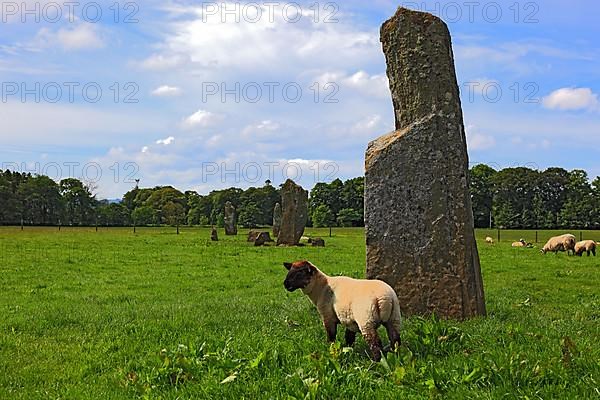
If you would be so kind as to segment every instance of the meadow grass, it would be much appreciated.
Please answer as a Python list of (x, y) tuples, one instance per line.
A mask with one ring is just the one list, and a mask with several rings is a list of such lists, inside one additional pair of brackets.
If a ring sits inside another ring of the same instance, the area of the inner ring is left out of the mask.
[[(520, 238), (533, 241), (536, 232), (502, 232), (502, 242), (490, 246), (482, 242), (486, 235), (496, 238), (495, 231), (477, 231), (489, 316), (462, 322), (413, 317), (404, 320), (401, 348), (376, 365), (368, 358), (364, 341), (359, 337), (353, 349), (342, 348), (343, 330), (338, 329), (338, 344), (328, 346), (316, 309), (301, 292), (285, 292), (283, 260), (309, 259), (327, 273), (364, 277), (365, 250), (363, 229), (334, 229), (331, 239), (327, 230), (308, 229), (307, 234), (324, 236), (327, 248), (256, 248), (245, 242), (245, 230), (236, 237), (221, 236), (218, 243), (210, 242), (210, 230), (186, 228), (178, 236), (172, 228), (112, 229), (63, 228), (60, 232), (55, 228), (0, 228), (0, 399), (222, 399), (337, 398), (344, 399), (443, 398), (513, 399), (598, 398), (600, 394), (600, 257), (568, 257), (564, 254), (539, 255), (539, 249), (512, 249), (509, 243)], [(585, 238), (600, 240), (600, 232), (584, 232)], [(540, 242), (555, 232), (538, 232)]]

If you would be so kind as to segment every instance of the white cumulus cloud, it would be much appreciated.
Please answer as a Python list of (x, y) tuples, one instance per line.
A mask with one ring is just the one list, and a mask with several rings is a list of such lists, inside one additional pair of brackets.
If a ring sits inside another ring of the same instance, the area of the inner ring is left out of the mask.
[(55, 32), (47, 28), (43, 28), (39, 30), (34, 40), (34, 44), (40, 47), (60, 47), (67, 51), (87, 50), (105, 47), (104, 41), (100, 35), (96, 26), (89, 23), (82, 23), (72, 28), (62, 28)]
[(167, 146), (165, 145), (170, 145), (176, 139), (172, 136), (167, 137), (169, 138), (161, 139), (156, 141), (156, 144), (161, 144)]
[(189, 129), (199, 127), (203, 128), (215, 125), (217, 123), (222, 120), (222, 116), (202, 109), (196, 112), (185, 119), (182, 124), (184, 128)]
[(163, 85), (153, 90), (151, 94), (154, 96), (161, 97), (172, 97), (181, 95), (182, 91), (179, 87), (175, 87), (166, 85)]
[(562, 88), (553, 92), (542, 100), (545, 108), (563, 110), (600, 110), (600, 102), (597, 95), (589, 88)]

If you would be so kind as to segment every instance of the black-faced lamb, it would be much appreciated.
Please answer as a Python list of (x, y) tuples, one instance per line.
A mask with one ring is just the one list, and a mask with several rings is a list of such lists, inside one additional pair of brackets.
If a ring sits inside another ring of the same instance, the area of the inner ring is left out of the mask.
[(386, 327), (391, 349), (400, 344), (401, 315), (398, 297), (392, 288), (384, 282), (379, 280), (363, 280), (340, 276), (336, 277), (331, 277), (322, 272), (315, 266), (307, 261), (297, 261), (292, 263), (283, 263), (288, 272), (284, 282), (284, 287), (291, 292), (300, 288), (310, 299), (317, 308), (327, 333), (327, 337), (330, 342), (335, 341), (338, 323), (346, 327), (345, 336), (346, 346), (352, 346), (355, 340), (356, 333), (360, 331), (369, 347), (372, 359), (377, 362), (381, 360), (382, 345), (376, 329), (382, 324)]

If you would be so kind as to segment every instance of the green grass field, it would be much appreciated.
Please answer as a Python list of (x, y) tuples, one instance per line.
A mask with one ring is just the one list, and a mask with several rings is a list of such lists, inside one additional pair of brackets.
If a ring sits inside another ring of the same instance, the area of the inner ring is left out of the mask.
[[(404, 345), (380, 364), (370, 362), (363, 339), (359, 337), (353, 350), (328, 345), (316, 310), (301, 292), (287, 293), (282, 284), (286, 272), (281, 262), (307, 258), (327, 273), (364, 277), (365, 246), (362, 229), (335, 229), (331, 239), (326, 231), (310, 230), (306, 233), (326, 237), (327, 248), (256, 248), (245, 242), (245, 232), (234, 238), (222, 236), (219, 243), (211, 243), (208, 229), (183, 229), (179, 236), (171, 229), (138, 229), (135, 235), (128, 229), (94, 229), (0, 228), (0, 399), (269, 399), (289, 398), (328, 399), (452, 398), (509, 399), (600, 398), (600, 257), (568, 257), (564, 254), (542, 256), (538, 249), (512, 249), (509, 243), (522, 237), (533, 242), (536, 232), (502, 232), (502, 241), (492, 246), (482, 243), (486, 234), (496, 238), (496, 232), (477, 232), (489, 317), (461, 322), (412, 317), (406, 320), (401, 336)], [(586, 232), (583, 237), (600, 240), (600, 232)], [(540, 232), (540, 242), (553, 232)], [(343, 329), (338, 330), (338, 341), (343, 341)]]

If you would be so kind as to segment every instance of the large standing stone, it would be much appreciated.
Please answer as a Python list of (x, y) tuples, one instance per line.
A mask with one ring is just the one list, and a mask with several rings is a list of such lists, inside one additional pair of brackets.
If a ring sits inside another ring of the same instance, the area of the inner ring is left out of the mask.
[(236, 212), (235, 208), (229, 200), (225, 205), (224, 212), (224, 219), (225, 235), (237, 235)]
[(280, 203), (276, 203), (273, 213), (273, 235), (274, 237), (278, 237), (280, 231), (282, 219), (282, 211)]
[(289, 179), (284, 183), (281, 190), (282, 204), (282, 217), (280, 230), (277, 239), (277, 245), (298, 245), (303, 234), (307, 220), (308, 214), (308, 192)]
[(478, 252), (474, 236), (472, 209), (468, 185), (468, 160), (462, 113), (448, 27), (438, 18), (432, 15), (401, 8), (381, 27), (381, 39), (387, 62), (387, 70), (395, 113), (396, 131), (381, 137), (369, 144), (366, 154), (365, 206), (367, 253), (367, 277), (385, 280), (396, 289), (403, 312), (409, 314), (426, 314), (432, 311), (443, 317), (461, 319), (486, 314)]

